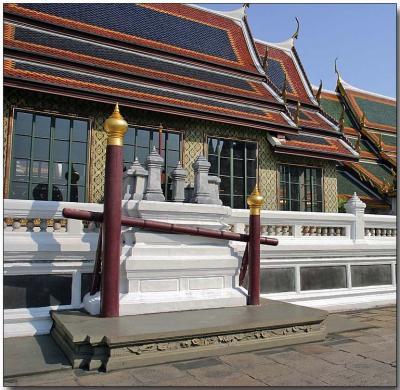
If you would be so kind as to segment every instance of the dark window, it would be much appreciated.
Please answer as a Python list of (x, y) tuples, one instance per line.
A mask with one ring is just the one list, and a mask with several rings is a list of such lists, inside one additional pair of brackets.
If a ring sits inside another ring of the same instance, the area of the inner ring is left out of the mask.
[[(135, 159), (137, 157), (140, 163), (144, 166), (147, 157), (154, 146), (159, 151), (159, 129), (144, 128), (129, 126), (126, 134), (124, 138), (124, 170), (128, 169)], [(167, 200), (171, 198), (172, 194), (170, 173), (177, 165), (181, 158), (181, 135), (177, 132), (163, 130), (161, 144), (161, 156), (164, 160), (164, 165), (162, 173), (162, 186), (164, 194)]]
[(353, 287), (357, 287), (379, 285), (387, 285), (392, 283), (391, 274), (391, 264), (379, 264), (375, 265), (351, 265), (352, 285)]
[(302, 291), (311, 290), (332, 289), (339, 288), (346, 288), (347, 283), (346, 268), (345, 266), (312, 266), (308, 267), (300, 267), (301, 289)]
[(48, 200), (59, 201), (85, 202), (86, 198), (87, 152), (87, 145), (89, 126), (89, 121), (21, 111), (16, 109), (14, 116), (14, 127), (11, 166), (11, 176), (9, 197), (16, 199)]
[(220, 189), (220, 197), (224, 205), (239, 209), (247, 208), (246, 200), (247, 196), (251, 193), (255, 186), (257, 173), (257, 143), (246, 141), (231, 140), (218, 138), (208, 138), (208, 161), (211, 163), (210, 174), (219, 176), (221, 180)]
[(323, 211), (322, 200), (322, 169), (289, 165), (280, 165), (279, 171), (280, 177), (279, 200), (280, 206), (280, 210), (293, 211), (306, 211), (321, 212)]
[(5, 309), (29, 308), (36, 307), (44, 307), (56, 305), (71, 305), (71, 300), (72, 274), (49, 274), (47, 275), (8, 275), (4, 276), (4, 297)]

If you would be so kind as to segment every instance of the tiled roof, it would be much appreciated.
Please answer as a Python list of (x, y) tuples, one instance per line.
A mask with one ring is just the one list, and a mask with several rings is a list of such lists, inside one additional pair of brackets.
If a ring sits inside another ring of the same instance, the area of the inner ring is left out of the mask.
[(359, 121), (361, 121), (365, 113), (365, 126), (372, 129), (376, 129), (391, 132), (396, 132), (396, 100), (364, 91), (351, 86), (339, 78), (338, 86), (339, 90), (353, 110)]
[[(396, 134), (391, 135), (383, 133), (379, 130), (371, 130), (361, 125), (361, 119), (358, 117), (359, 123), (357, 124), (351, 117), (348, 110), (354, 110), (353, 106), (346, 102), (346, 104), (349, 108), (345, 111), (344, 122), (344, 131), (346, 135), (356, 137), (361, 136), (360, 145), (360, 157), (375, 160), (382, 158), (388, 162), (394, 167), (396, 167), (396, 159), (386, 153), (388, 152), (396, 152)], [(338, 93), (327, 91), (321, 93), (321, 107), (336, 119), (339, 120), (344, 102), (342, 102), (343, 97)], [(356, 147), (356, 139), (351, 140), (354, 147)], [(359, 113), (353, 111), (353, 114), (356, 119)], [(373, 98), (378, 98), (373, 95), (372, 94)], [(380, 137), (382, 137), (382, 141), (381, 143)]]
[(32, 19), (97, 36), (125, 42), (131, 44), (158, 50), (201, 61), (220, 65), (259, 74), (256, 66), (248, 47), (242, 25), (233, 19), (183, 4), (164, 3), (160, 4), (107, 3), (22, 3), (20, 4), (4, 4), (4, 11)]
[(384, 164), (364, 161), (360, 162), (346, 162), (343, 164), (358, 174), (362, 181), (368, 183), (380, 193), (385, 194), (391, 192), (396, 185), (396, 181), (394, 176), (389, 169)]
[(282, 112), (266, 109), (262, 106), (242, 104), (228, 100), (224, 100), (197, 94), (185, 92), (177, 89), (162, 87), (152, 84), (140, 82), (136, 80), (112, 77), (95, 73), (86, 73), (79, 70), (15, 59), (6, 58), (4, 65), (4, 75), (9, 78), (26, 80), (42, 84), (74, 89), (130, 99), (145, 102), (160, 104), (183, 110), (191, 110), (210, 113), (215, 115), (231, 117), (242, 123), (244, 119), (258, 127), (269, 128), (271, 123), (288, 129), (292, 127), (289, 123), (287, 118)]
[(138, 51), (129, 50), (78, 38), (41, 29), (4, 23), (4, 46), (63, 60), (67, 59), (72, 62), (100, 67), (104, 69), (111, 69), (138, 76), (145, 77), (197, 88), (249, 98), (258, 99), (271, 102), (277, 102), (269, 88), (259, 80), (223, 72), (214, 69), (177, 61), (158, 56), (151, 55)]
[(360, 198), (360, 199), (367, 204), (367, 207), (375, 208), (386, 209), (390, 208), (389, 204), (384, 201), (380, 195), (376, 193), (369, 190), (352, 176), (348, 172), (338, 169), (337, 172), (337, 179), (338, 197), (343, 199), (350, 199), (355, 191)]
[[(322, 109), (338, 121), (339, 121), (342, 111), (342, 104), (340, 100), (340, 95), (334, 92), (323, 91), (321, 94), (320, 104)], [(349, 111), (345, 109), (344, 118), (344, 132), (348, 134), (357, 135), (356, 125), (349, 115)]]
[[(324, 116), (317, 110), (310, 109), (300, 108), (299, 122), (299, 126), (304, 129), (327, 130), (325, 131), (335, 132), (339, 131), (338, 127)], [(294, 118), (296, 114), (296, 108), (292, 107), (289, 110)]]
[(313, 96), (312, 90), (308, 84), (305, 73), (302, 71), (301, 66), (294, 53), (293, 49), (284, 49), (272, 44), (267, 43), (256, 40), (256, 48), (263, 62), (264, 58), (266, 45), (268, 48), (267, 65), (267, 74), (269, 78), (280, 91), (282, 90), (285, 77), (286, 75), (287, 97), (296, 101), (311, 105), (316, 105), (315, 99)]
[(299, 134), (288, 135), (284, 138), (277, 138), (269, 135), (267, 136), (269, 141), (277, 153), (288, 153), (303, 156), (308, 156), (340, 161), (351, 161), (358, 160), (358, 155), (342, 140), (337, 138), (326, 136), (317, 136), (302, 132)]

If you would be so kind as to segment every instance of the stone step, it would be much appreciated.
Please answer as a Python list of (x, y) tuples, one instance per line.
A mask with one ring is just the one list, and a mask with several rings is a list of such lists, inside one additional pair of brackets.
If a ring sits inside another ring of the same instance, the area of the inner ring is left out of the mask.
[(324, 311), (276, 301), (262, 300), (262, 306), (246, 306), (173, 312), (106, 318), (91, 316), (81, 311), (54, 311), (50, 313), (54, 323), (51, 334), (66, 355), (74, 368), (99, 369), (109, 370), (150, 365), (182, 360), (255, 350), (323, 340), (326, 335), (325, 320), (328, 314)]

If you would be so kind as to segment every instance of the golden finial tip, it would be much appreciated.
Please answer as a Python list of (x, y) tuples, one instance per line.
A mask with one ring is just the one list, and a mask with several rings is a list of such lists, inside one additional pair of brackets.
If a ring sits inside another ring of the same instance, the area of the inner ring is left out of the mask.
[(264, 201), (264, 200), (263, 196), (262, 196), (259, 191), (258, 184), (257, 182), (252, 192), (247, 199), (247, 203), (250, 209), (250, 215), (258, 215), (260, 214), (260, 210)]
[(128, 128), (128, 124), (125, 120), (120, 113), (118, 103), (116, 103), (113, 113), (109, 117), (104, 124), (104, 128), (107, 133), (108, 137), (107, 142), (108, 145), (114, 145), (123, 146), (123, 138)]

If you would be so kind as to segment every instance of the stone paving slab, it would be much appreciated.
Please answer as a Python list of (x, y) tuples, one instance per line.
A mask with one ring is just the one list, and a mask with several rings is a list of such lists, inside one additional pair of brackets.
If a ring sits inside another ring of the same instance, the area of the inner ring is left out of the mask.
[[(329, 386), (396, 386), (396, 369), (395, 365), (396, 337), (395, 329), (389, 324), (395, 321), (396, 311), (385, 308), (382, 313), (391, 312), (392, 317), (371, 328), (328, 335), (327, 339), (323, 341), (299, 345), (198, 359), (167, 364), (109, 372), (91, 372), (77, 369), (10, 378), (5, 381), (5, 386), (41, 386), (45, 387), (68, 386), (120, 386), (143, 387), (178, 386), (184, 387), (225, 386), (240, 386), (244, 387), (257, 386), (302, 386), (306, 388), (314, 386), (322, 387)], [(358, 320), (358, 314), (364, 314), (363, 318), (368, 318), (369, 310), (352, 313), (351, 318)], [(372, 350), (366, 351), (365, 345), (374, 345)], [(375, 314), (379, 316), (379, 309), (374, 308)], [(370, 317), (370, 321), (379, 322)], [(342, 313), (343, 317), (349, 313)], [(346, 352), (343, 348), (350, 349)]]
[(42, 335), (44, 336), (4, 338), (4, 374), (8, 377), (26, 375), (32, 373), (42, 373), (52, 371), (57, 371), (63, 369), (70, 369), (70, 364), (62, 352), (49, 335)]

